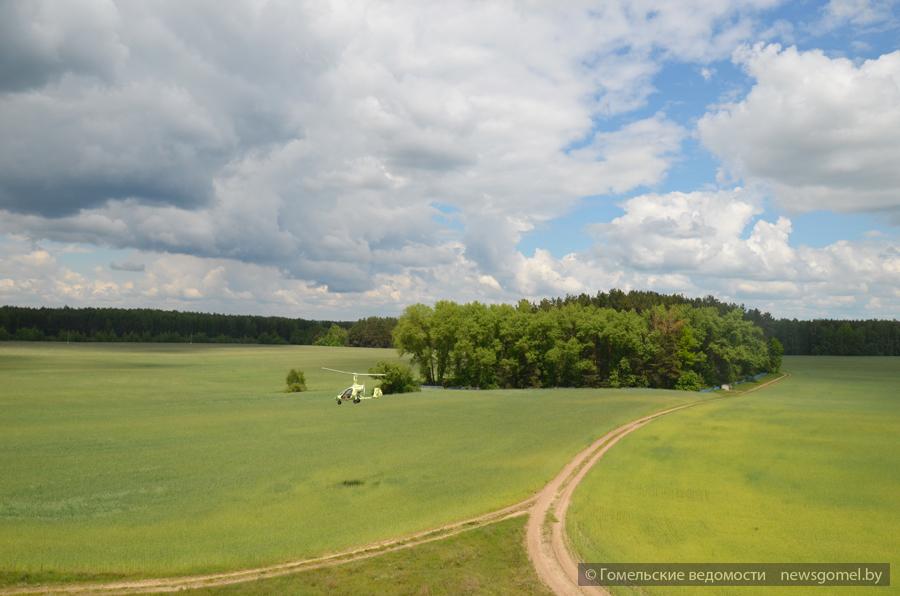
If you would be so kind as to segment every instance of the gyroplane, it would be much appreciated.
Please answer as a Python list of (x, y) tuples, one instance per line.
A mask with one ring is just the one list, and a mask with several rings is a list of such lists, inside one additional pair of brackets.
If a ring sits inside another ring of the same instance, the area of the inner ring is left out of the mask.
[(353, 379), (352, 385), (344, 390), (336, 396), (336, 401), (339, 406), (345, 401), (351, 401), (354, 403), (359, 403), (363, 400), (378, 398), (382, 397), (382, 392), (380, 388), (375, 387), (371, 395), (366, 395), (365, 390), (365, 385), (359, 383), (359, 377), (363, 376), (374, 377), (379, 377), (386, 376), (382, 373), (362, 373), (345, 371), (323, 367), (323, 370), (345, 374), (352, 375)]

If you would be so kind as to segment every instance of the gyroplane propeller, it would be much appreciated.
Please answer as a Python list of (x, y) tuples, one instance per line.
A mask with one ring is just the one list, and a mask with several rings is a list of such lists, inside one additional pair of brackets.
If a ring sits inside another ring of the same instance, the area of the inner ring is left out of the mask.
[(336, 401), (339, 406), (345, 401), (351, 401), (358, 404), (361, 400), (368, 399), (378, 398), (382, 396), (382, 392), (380, 388), (376, 387), (371, 395), (365, 395), (365, 384), (360, 384), (358, 378), (362, 376), (375, 377), (385, 376), (384, 374), (366, 373), (361, 373), (345, 371), (323, 367), (323, 370), (345, 374), (353, 375), (353, 382), (351, 386), (345, 389), (336, 396)]

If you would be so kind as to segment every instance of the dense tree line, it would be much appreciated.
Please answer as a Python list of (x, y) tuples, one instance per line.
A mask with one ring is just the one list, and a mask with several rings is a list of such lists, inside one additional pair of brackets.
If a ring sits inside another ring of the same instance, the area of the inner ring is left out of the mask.
[[(771, 314), (754, 309), (744, 311), (744, 318), (761, 327), (767, 338), (776, 338), (781, 342), (787, 355), (869, 355), (900, 356), (900, 320), (842, 320), (820, 319), (812, 320), (776, 319)], [(591, 305), (619, 310), (635, 310), (638, 314), (656, 306), (688, 305), (696, 308), (711, 307), (723, 314), (737, 308), (744, 310), (744, 306), (722, 301), (712, 296), (700, 298), (691, 298), (676, 294), (667, 295), (649, 291), (634, 291), (626, 292), (614, 289), (609, 292), (600, 292), (595, 295), (584, 294), (540, 301), (533, 306), (546, 310), (569, 304)]]
[(392, 336), (392, 332), (398, 320), (393, 317), (377, 317), (373, 316), (358, 320), (348, 331), (347, 345), (358, 347), (376, 347), (389, 348), (393, 346)]
[(778, 338), (784, 346), (785, 353), (791, 355), (827, 355), (860, 356), (864, 355), (895, 356), (900, 355), (900, 321), (892, 320), (837, 320), (819, 319), (813, 320), (775, 319), (768, 313), (762, 313), (757, 310), (752, 310), (747, 313), (746, 317), (762, 327), (767, 336)]
[(521, 301), (517, 306), (441, 301), (433, 307), (420, 304), (407, 307), (394, 330), (394, 344), (402, 354), (409, 354), (427, 383), (471, 387), (622, 386), (694, 389), (725, 383), (779, 368), (781, 352), (777, 341), (767, 342), (761, 328), (744, 318), (742, 309), (722, 311), (714, 307), (696, 307), (685, 304), (651, 306), (642, 310), (619, 310), (571, 300), (551, 305)]
[(736, 304), (723, 302), (711, 295), (700, 298), (694, 298), (686, 297), (680, 294), (662, 294), (657, 292), (644, 290), (632, 290), (627, 292), (617, 289), (612, 289), (608, 292), (599, 292), (595, 295), (581, 294), (557, 298), (546, 298), (532, 305), (543, 310), (548, 310), (569, 304), (579, 304), (583, 306), (593, 306), (623, 311), (634, 310), (639, 313), (659, 305), (665, 306), (686, 305), (698, 308), (705, 307), (715, 308), (721, 315), (737, 308), (744, 308)]
[[(306, 320), (293, 318), (211, 314), (148, 309), (62, 308), (0, 307), (0, 340), (204, 342), (238, 343), (307, 344), (345, 345), (367, 347), (392, 347), (392, 332), (398, 320), (392, 317), (367, 317), (354, 323)], [(585, 294), (545, 300), (528, 304), (532, 309), (546, 312), (570, 305), (588, 306), (642, 314), (656, 307), (689, 306), (693, 308), (712, 308), (722, 316), (738, 308), (743, 311), (743, 318), (761, 327), (767, 338), (779, 339), (787, 355), (900, 355), (900, 320), (816, 320), (776, 319), (769, 314), (755, 309), (744, 311), (742, 306), (721, 301), (714, 297), (691, 298), (676, 294), (668, 295), (650, 291), (623, 291), (614, 289), (592, 295)]]
[(158, 342), (297, 344), (311, 344), (326, 334), (333, 323), (346, 330), (352, 324), (289, 318), (168, 311), (148, 309), (84, 308), (33, 308), (5, 306), (0, 308), (0, 339), (14, 340)]
[(96, 308), (39, 308), (4, 306), (0, 308), (0, 340), (45, 341), (87, 341), (229, 343), (287, 344), (371, 347), (392, 347), (392, 332), (397, 318), (385, 317), (367, 317), (354, 323), (308, 320), (297, 318), (218, 314), (140, 309)]

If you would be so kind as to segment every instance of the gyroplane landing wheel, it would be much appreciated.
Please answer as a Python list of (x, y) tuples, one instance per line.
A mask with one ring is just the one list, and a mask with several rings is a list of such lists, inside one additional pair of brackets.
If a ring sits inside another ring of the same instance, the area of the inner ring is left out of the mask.
[(339, 398), (336, 399), (337, 405), (342, 405), (342, 400)]
[(352, 401), (357, 404), (360, 403), (361, 400), (358, 398), (356, 398)]

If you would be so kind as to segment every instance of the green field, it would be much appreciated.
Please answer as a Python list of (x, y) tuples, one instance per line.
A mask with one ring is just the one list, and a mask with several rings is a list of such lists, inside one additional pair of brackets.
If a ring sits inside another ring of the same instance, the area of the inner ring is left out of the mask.
[(524, 516), (495, 523), (441, 540), (355, 562), (268, 579), (215, 588), (189, 591), (190, 595), (215, 594), (250, 596), (277, 594), (291, 594), (299, 596), (320, 596), (374, 594), (426, 594), (430, 596), (470, 594), (491, 595), (550, 596), (551, 592), (541, 583), (522, 546), (525, 538)]
[[(517, 502), (540, 488), (580, 449), (607, 430), (644, 414), (697, 396), (681, 392), (626, 390), (452, 391), (424, 392), (338, 407), (332, 398), (349, 380), (317, 369), (323, 365), (346, 369), (366, 369), (380, 359), (397, 359), (393, 351), (341, 348), (297, 347), (0, 343), (0, 583), (182, 574), (249, 567), (305, 557), (438, 526)], [(311, 392), (283, 394), (284, 375), (291, 366), (306, 370)]]
[[(567, 520), (568, 533), (583, 560), (598, 562), (890, 562), (896, 575), (900, 561), (900, 358), (786, 357), (784, 367), (792, 376), (759, 392), (689, 408), (655, 421), (623, 439), (588, 475), (576, 491)], [(645, 588), (639, 593), (772, 594), (779, 588), (666, 588)], [(849, 588), (790, 588), (790, 594), (851, 593)], [(872, 588), (857, 588), (858, 593), (870, 593)], [(619, 587), (615, 593), (632, 593)]]

